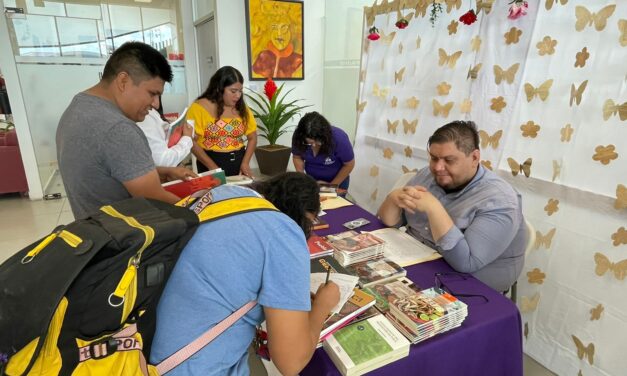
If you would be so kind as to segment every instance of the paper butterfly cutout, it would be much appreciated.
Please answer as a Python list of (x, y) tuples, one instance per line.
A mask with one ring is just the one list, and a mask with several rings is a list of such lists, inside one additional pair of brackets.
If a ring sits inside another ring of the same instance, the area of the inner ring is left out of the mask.
[(520, 126), (520, 128), (522, 132), (522, 136), (524, 137), (528, 137), (535, 138), (540, 130), (540, 125), (536, 124), (532, 121), (528, 121), (528, 122)]
[(447, 13), (450, 13), (454, 6), (456, 9), (460, 9), (461, 5), (461, 0), (445, 0), (445, 2), (447, 6)]
[(547, 205), (544, 208), (544, 209), (547, 213), (548, 216), (550, 216), (556, 212), (559, 211), (559, 200), (550, 198), (548, 201)]
[(553, 160), (553, 169), (552, 182), (555, 182), (556, 178), (560, 176), (561, 170), (562, 165), (556, 160)]
[(417, 168), (411, 169), (410, 169), (404, 165), (401, 165), (403, 173), (405, 173), (414, 172), (414, 173), (418, 171)]
[(356, 107), (358, 112), (361, 113), (365, 108), (367, 104), (367, 101), (363, 101), (365, 102), (359, 103), (358, 102)]
[(431, 3), (430, 1), (424, 0), (418, 0), (416, 5), (415, 12), (415, 17), (419, 16), (419, 15), (423, 17), (426, 15), (427, 8)]
[(379, 170), (378, 166), (375, 166), (373, 165), (370, 170), (369, 174), (371, 177), (375, 177), (379, 175)]
[(377, 197), (378, 189), (375, 189), (372, 193), (370, 197), (370, 198), (372, 201), (376, 201)]
[(594, 26), (597, 31), (601, 31), (605, 28), (608, 18), (612, 15), (617, 5), (613, 4), (604, 7), (597, 13), (591, 13), (586, 7), (582, 6), (575, 6), (575, 13), (576, 19), (575, 27), (576, 31), (581, 31), (587, 26), (591, 26), (594, 22)]
[(472, 108), (472, 102), (471, 100), (467, 98), (462, 101), (459, 106), (460, 106), (460, 112), (463, 113), (470, 113)]
[(598, 304), (595, 308), (590, 309), (591, 317), (590, 316), (590, 321), (599, 320), (601, 315), (604, 310), (604, 308), (602, 304)]
[(436, 116), (440, 115), (445, 118), (449, 117), (449, 113), (453, 107), (454, 103), (455, 102), (448, 102), (443, 105), (435, 99), (432, 100), (433, 110), (433, 115)]
[(611, 161), (617, 159), (619, 155), (615, 151), (615, 146), (611, 144), (607, 146), (598, 145), (595, 149), (595, 153), (592, 158), (593, 160), (598, 161), (604, 165), (608, 165)]
[(495, 83), (498, 85), (503, 80), (507, 81), (507, 83), (512, 84), (515, 78), (515, 76), (520, 65), (521, 64), (517, 63), (510, 66), (507, 70), (503, 70), (499, 65), (493, 65), (493, 69), (495, 77)]
[(383, 150), (383, 157), (387, 159), (392, 159), (393, 155), (394, 154), (392, 150), (388, 147)]
[(478, 132), (480, 139), (481, 148), (484, 149), (488, 146), (492, 146), (493, 150), (498, 148), (500, 139), (503, 133), (502, 129), (497, 131), (491, 136), (486, 132), (482, 130), (479, 130)]
[(506, 45), (514, 44), (518, 43), (522, 34), (522, 30), (515, 28), (517, 27), (512, 27), (509, 31), (504, 34), (505, 41)]
[(405, 147), (404, 151), (405, 155), (407, 158), (411, 158), (413, 153), (413, 149), (411, 147), (407, 146), (408, 147)]
[(572, 107), (574, 101), (578, 106), (580, 104), (582, 99), (582, 95), (586, 88), (588, 81), (587, 79), (580, 84), (578, 88), (576, 88), (574, 83), (572, 84), (571, 84), (570, 105)]
[(525, 322), (524, 329), (524, 333), (525, 339), (527, 339), (529, 331), (528, 322)]
[(482, 40), (481, 39), (478, 35), (471, 39), (471, 50), (475, 52), (479, 52)]
[(387, 129), (388, 133), (391, 133), (396, 134), (397, 130), (397, 127), (399, 123), (399, 120), (392, 122), (389, 120), (387, 120)]
[(391, 107), (394, 108), (397, 106), (398, 98), (394, 96), (391, 100)]
[(522, 296), (521, 298), (520, 311), (524, 313), (535, 311), (539, 302), (540, 297), (539, 293), (535, 293), (530, 299), (526, 296)]
[(602, 276), (608, 271), (612, 271), (616, 279), (623, 280), (627, 274), (627, 259), (614, 263), (609, 260), (606, 256), (598, 252), (594, 254), (594, 258), (596, 265), (595, 272), (598, 276)]
[(620, 45), (623, 47), (627, 46), (627, 19), (620, 19), (618, 22), (619, 34), (620, 32), (619, 41)]
[(549, 249), (551, 247), (552, 239), (556, 232), (556, 228), (552, 228), (551, 230), (546, 233), (547, 234), (543, 236), (541, 232), (536, 230), (536, 238), (534, 244), (534, 249), (539, 249), (542, 245), (545, 249)]
[(616, 200), (614, 205), (615, 209), (621, 210), (627, 208), (627, 187), (626, 187), (622, 184), (618, 184), (616, 190)]
[(561, 141), (564, 142), (570, 142), (574, 130), (571, 126), (571, 124), (566, 124), (565, 127), (561, 128), (560, 132), (561, 136)]
[(624, 227), (620, 227), (616, 232), (612, 234), (611, 238), (613, 241), (613, 245), (616, 246), (627, 244), (627, 231)]
[(408, 108), (415, 109), (416, 109), (420, 102), (418, 99), (412, 96), (412, 97), (406, 100), (406, 104)]
[(448, 95), (452, 86), (446, 82), (443, 82), (436, 86), (436, 88), (437, 94), (443, 96)]
[(534, 268), (534, 269), (528, 272), (527, 271), (528, 282), (530, 283), (539, 284), (543, 284), (543, 281), (546, 276), (540, 269), (536, 268)]
[(440, 48), (439, 48), (438, 52), (439, 54), (439, 58), (438, 65), (441, 66), (447, 65), (446, 66), (451, 69), (455, 68), (456, 63), (459, 58), (462, 54), (461, 50), (454, 53), (450, 55), (448, 55), (444, 49)]
[(390, 45), (392, 42), (396, 34), (396, 32), (392, 32), (386, 35), (385, 34), (383, 31), (380, 31), (380, 39), (378, 40), (387, 45)]
[(527, 158), (523, 164), (518, 164), (518, 162), (512, 158), (510, 157), (506, 159), (511, 170), (512, 175), (515, 176), (522, 172), (527, 177), (529, 177), (531, 173), (532, 158)]
[(621, 121), (627, 120), (627, 102), (621, 103), (623, 104), (616, 105), (612, 99), (609, 99), (605, 101), (603, 108), (603, 119), (606, 121), (613, 115), (619, 114), (618, 115)]
[(591, 366), (593, 363), (594, 354), (595, 350), (595, 347), (593, 343), (591, 343), (587, 346), (584, 346), (580, 339), (575, 336), (576, 335), (571, 335), (577, 349), (577, 355), (579, 359), (583, 359), (585, 355), (586, 355)]
[(482, 63), (480, 63), (472, 67), (472, 66), (470, 67), (467, 75), (467, 79), (470, 78), (474, 80), (475, 79), (478, 77), (478, 74), (482, 66)]
[(493, 171), (493, 166), (492, 168), (491, 161), (489, 160), (482, 160), (481, 163), (484, 167), (485, 168), (491, 171)]
[(495, 0), (477, 0), (476, 5), (477, 3), (477, 12), (483, 11), (487, 14), (489, 14), (492, 9), (493, 4)]
[(403, 80), (403, 75), (405, 71), (405, 67), (404, 67), (399, 70), (400, 71), (395, 72), (394, 76), (395, 84)]
[(460, 23), (456, 22), (458, 21), (452, 20), (450, 24), (447, 27), (449, 36), (450, 35), (456, 34), (458, 25)]
[(587, 47), (584, 47), (580, 52), (576, 53), (576, 60), (574, 66), (575, 67), (584, 67), (588, 58), (590, 57), (590, 55), (587, 49)]
[(546, 10), (550, 10), (555, 2), (557, 4), (558, 2), (564, 5), (569, 1), (567, 0), (546, 0), (545, 5)]
[(418, 119), (415, 119), (411, 122), (407, 121), (406, 119), (402, 119), (403, 125), (404, 133), (407, 134), (410, 132), (413, 134), (415, 134), (418, 121)]
[(499, 113), (501, 112), (503, 108), (505, 108), (507, 104), (502, 96), (498, 96), (500, 97), (492, 98), (491, 100), (491, 104), (490, 108), (496, 112)]
[(379, 88), (378, 84), (375, 83), (373, 86), (373, 95), (376, 96), (380, 97), (381, 99), (385, 99), (387, 96), (389, 92), (389, 89), (383, 89)]
[(536, 95), (540, 100), (544, 101), (548, 98), (550, 89), (553, 83), (553, 79), (549, 79), (536, 88), (529, 83), (524, 83), (524, 90), (526, 94), (527, 100), (529, 103)]
[(421, 38), (419, 37), (417, 37), (416, 42), (416, 49), (419, 49), (421, 45)]
[(375, 7), (364, 7), (364, 13), (368, 27), (373, 25), (376, 14), (375, 13), (376, 10)]
[(545, 36), (542, 41), (538, 42), (535, 46), (539, 49), (538, 54), (541, 56), (548, 55), (552, 55), (555, 51), (555, 46), (556, 46), (558, 42), (557, 40), (553, 40), (550, 36)]

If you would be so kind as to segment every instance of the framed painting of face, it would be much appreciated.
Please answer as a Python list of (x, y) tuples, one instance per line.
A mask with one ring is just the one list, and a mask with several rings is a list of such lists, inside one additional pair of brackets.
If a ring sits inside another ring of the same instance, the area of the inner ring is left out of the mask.
[(264, 80), (271, 77), (275, 80), (304, 80), (304, 59), (303, 2), (288, 0), (246, 0), (246, 16), (249, 80)]

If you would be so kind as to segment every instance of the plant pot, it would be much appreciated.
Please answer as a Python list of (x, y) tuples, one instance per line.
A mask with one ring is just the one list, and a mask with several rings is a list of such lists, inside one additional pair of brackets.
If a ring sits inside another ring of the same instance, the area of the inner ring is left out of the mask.
[(288, 162), (291, 154), (291, 148), (283, 145), (265, 145), (263, 146), (257, 146), (255, 150), (255, 156), (258, 163), (261, 174), (272, 176), (282, 173), (286, 171)]

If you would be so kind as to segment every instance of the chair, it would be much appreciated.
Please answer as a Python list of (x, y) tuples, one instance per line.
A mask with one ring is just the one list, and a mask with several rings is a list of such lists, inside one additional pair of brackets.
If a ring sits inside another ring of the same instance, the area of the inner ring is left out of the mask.
[[(532, 224), (525, 218), (525, 223), (528, 235), (528, 239), (527, 244), (525, 250), (525, 258), (526, 258), (534, 244), (536, 239), (536, 233), (534, 228)], [(515, 281), (509, 290), (510, 292), (510, 298), (516, 305), (517, 293), (517, 281)]]
[(411, 172), (407, 172), (400, 176), (393, 186), (390, 191), (400, 188), (404, 186), (408, 183), (410, 179), (416, 175), (416, 174), (415, 170)]
[(15, 129), (5, 131), (0, 131), (0, 194), (18, 192), (24, 195), (28, 190), (28, 185), (21, 156)]

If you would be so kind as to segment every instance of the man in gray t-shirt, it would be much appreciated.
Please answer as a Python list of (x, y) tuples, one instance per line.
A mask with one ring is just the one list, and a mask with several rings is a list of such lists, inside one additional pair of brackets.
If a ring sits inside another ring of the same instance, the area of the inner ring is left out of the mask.
[(161, 179), (185, 179), (195, 175), (190, 170), (182, 168), (155, 167), (146, 138), (135, 122), (143, 121), (149, 110), (159, 106), (159, 96), (163, 91), (164, 83), (172, 81), (172, 72), (167, 60), (154, 48), (139, 42), (128, 42), (117, 49), (106, 63), (101, 81), (96, 85), (76, 95), (61, 117), (56, 135), (57, 155), (60, 171), (75, 219), (84, 218), (100, 207), (129, 197), (146, 197), (174, 204), (179, 198), (161, 188)]
[(474, 122), (456, 121), (439, 128), (428, 140), (429, 166), (419, 171), (405, 186), (390, 193), (379, 209), (379, 216), (386, 225), (406, 225), (410, 235), (438, 250), (451, 267), (460, 272), (470, 273), (497, 291), (506, 291), (516, 281), (522, 270), (527, 239), (525, 221), (522, 213), (521, 196), (505, 181), (480, 165), (479, 137)]

